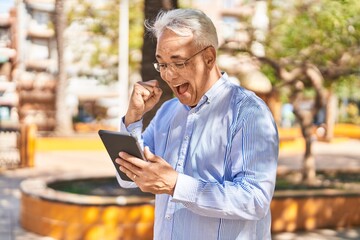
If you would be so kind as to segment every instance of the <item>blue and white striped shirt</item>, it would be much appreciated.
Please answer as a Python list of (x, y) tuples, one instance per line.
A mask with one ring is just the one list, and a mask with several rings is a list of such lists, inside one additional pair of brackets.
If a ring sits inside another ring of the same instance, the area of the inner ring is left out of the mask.
[[(129, 125), (127, 129), (122, 122), (121, 131), (128, 131), (155, 154), (162, 157), (179, 173), (173, 197), (166, 194), (156, 195), (155, 204), (154, 240), (169, 240), (256, 239), (262, 240), (271, 238), (270, 228), (271, 224), (270, 205), (274, 190), (278, 155), (278, 136), (277, 129), (270, 112), (264, 102), (253, 93), (231, 83), (225, 73), (201, 99), (197, 106), (193, 108), (183, 105), (175, 98), (163, 104), (146, 130), (142, 133), (142, 121)], [(125, 186), (126, 182), (119, 179), (120, 185)]]

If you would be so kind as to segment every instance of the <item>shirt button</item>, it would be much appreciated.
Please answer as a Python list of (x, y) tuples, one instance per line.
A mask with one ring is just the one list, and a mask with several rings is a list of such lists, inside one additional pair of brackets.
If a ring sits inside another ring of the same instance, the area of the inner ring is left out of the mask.
[(185, 140), (188, 140), (189, 138), (189, 136), (185, 136)]
[(180, 167), (182, 166), (182, 163), (180, 163), (176, 164)]
[(165, 216), (166, 220), (170, 220), (171, 218), (171, 216), (169, 215), (167, 215)]

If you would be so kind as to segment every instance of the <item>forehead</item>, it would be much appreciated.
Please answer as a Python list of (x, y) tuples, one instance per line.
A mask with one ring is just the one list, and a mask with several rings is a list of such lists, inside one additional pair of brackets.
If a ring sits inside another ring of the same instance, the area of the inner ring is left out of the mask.
[(193, 49), (193, 34), (191, 33), (187, 36), (180, 36), (170, 30), (165, 30), (160, 36), (158, 39), (157, 43), (156, 52), (156, 57), (159, 59), (164, 58), (168, 58), (175, 59), (188, 54), (188, 52), (192, 51)]

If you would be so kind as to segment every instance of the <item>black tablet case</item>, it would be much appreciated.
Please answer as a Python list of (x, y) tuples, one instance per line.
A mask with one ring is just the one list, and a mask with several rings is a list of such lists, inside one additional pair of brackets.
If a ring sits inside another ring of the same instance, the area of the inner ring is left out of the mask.
[(126, 174), (119, 170), (119, 165), (115, 161), (116, 158), (119, 158), (119, 152), (123, 151), (134, 156), (139, 158), (144, 159), (142, 152), (137, 141), (133, 136), (126, 134), (114, 131), (104, 130), (99, 130), (98, 133), (111, 159), (118, 173), (122, 179), (128, 181), (132, 181)]

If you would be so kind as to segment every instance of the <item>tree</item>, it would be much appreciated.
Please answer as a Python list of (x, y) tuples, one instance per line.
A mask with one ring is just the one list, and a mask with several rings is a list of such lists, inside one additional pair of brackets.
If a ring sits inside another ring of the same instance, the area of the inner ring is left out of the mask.
[(55, 134), (60, 135), (69, 135), (73, 132), (72, 121), (72, 117), (66, 105), (66, 89), (68, 85), (68, 79), (66, 73), (66, 65), (64, 59), (64, 31), (66, 27), (66, 20), (64, 10), (64, 0), (56, 0), (55, 5), (55, 30), (57, 50), (57, 78), (56, 101), (56, 117)]
[[(96, 77), (101, 84), (107, 84), (118, 81), (118, 60), (119, 48), (118, 44), (113, 44), (118, 42), (119, 34), (119, 4), (121, 0), (99, 1), (97, 5), (90, 1), (84, 0), (73, 1), (68, 14), (69, 23), (75, 23), (81, 25), (88, 36), (88, 42), (82, 43), (92, 46), (87, 48), (75, 49), (76, 60), (87, 62), (89, 66), (77, 74), (81, 75)], [(140, 67), (138, 58), (142, 44), (143, 26), (143, 1), (139, 0), (129, 1), (129, 23), (131, 31), (129, 33), (131, 41), (129, 41), (129, 63), (131, 72), (136, 72)], [(90, 59), (83, 59), (90, 55)]]
[[(86, 25), (86, 29), (92, 34), (92, 40), (96, 47), (92, 54), (90, 65), (92, 69), (97, 68), (106, 70), (107, 73), (97, 77), (102, 83), (107, 84), (118, 80), (117, 71), (118, 64), (117, 60), (118, 48), (117, 44), (112, 44), (103, 48), (99, 42), (105, 39), (111, 42), (117, 42), (118, 36), (118, 10), (119, 0), (112, 0), (103, 5), (101, 10), (86, 0), (78, 0), (76, 4), (72, 7), (69, 13), (69, 17), (70, 21), (76, 21)], [(154, 115), (156, 111), (163, 102), (173, 97), (171, 90), (164, 81), (160, 80), (160, 74), (154, 69), (152, 64), (155, 60), (156, 39), (144, 32), (144, 18), (153, 20), (161, 9), (170, 9), (178, 7), (177, 0), (152, 0), (138, 1), (130, 1), (130, 12), (129, 16), (130, 26), (130, 58), (129, 62), (131, 72), (136, 72), (140, 70), (142, 81), (147, 81), (153, 79), (158, 79), (163, 92), (162, 96), (159, 102), (152, 111), (148, 112), (144, 117), (144, 126), (146, 127)], [(139, 49), (142, 49), (141, 68), (140, 63), (137, 58)], [(88, 72), (83, 72), (84, 75), (92, 75)], [(82, 52), (78, 52), (79, 58), (81, 58)]]
[[(149, 123), (155, 114), (158, 108), (167, 100), (171, 99), (173, 96), (172, 92), (166, 82), (162, 81), (158, 72), (154, 68), (152, 63), (155, 62), (156, 39), (152, 36), (144, 31), (145, 32), (143, 40), (142, 54), (141, 71), (142, 80), (145, 81), (156, 79), (159, 81), (160, 87), (163, 91), (163, 93), (159, 102), (155, 107), (144, 116), (144, 127), (146, 127)], [(161, 9), (167, 10), (179, 7), (178, 6), (177, 0), (164, 0), (160, 1), (156, 0), (145, 0), (145, 10), (144, 8), (145, 15), (145, 19), (150, 19), (148, 20), (153, 21)]]
[[(351, 78), (359, 81), (360, 45), (360, 3), (356, 0), (338, 1), (325, 0), (321, 1), (294, 1), (290, 3), (276, 5), (277, 1), (270, 1), (270, 14), (271, 24), (266, 43), (266, 57), (258, 57), (263, 64), (263, 70), (274, 83), (277, 88), (287, 90), (289, 99), (294, 107), (294, 112), (300, 125), (306, 148), (303, 160), (303, 180), (309, 184), (314, 184), (316, 178), (314, 157), (312, 152), (313, 132), (313, 120), (320, 109), (326, 106), (327, 99), (331, 94), (331, 89), (342, 80)], [(305, 107), (304, 101), (312, 99), (312, 107)]]

